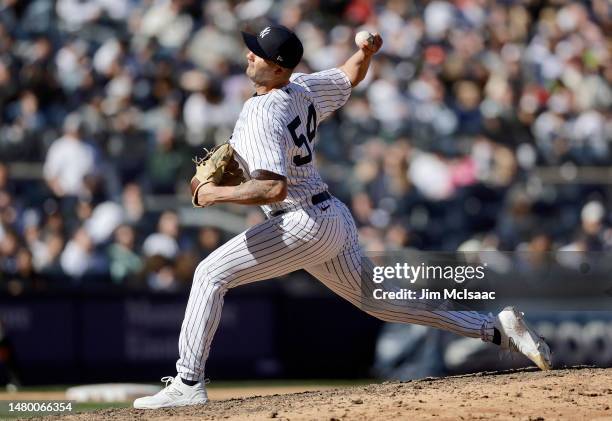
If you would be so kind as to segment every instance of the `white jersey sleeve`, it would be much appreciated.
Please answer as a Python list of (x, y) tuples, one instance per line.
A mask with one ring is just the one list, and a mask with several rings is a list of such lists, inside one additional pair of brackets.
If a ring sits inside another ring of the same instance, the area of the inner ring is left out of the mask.
[(321, 119), (325, 119), (333, 112), (345, 104), (350, 96), (352, 88), (351, 82), (343, 71), (337, 68), (330, 69), (310, 74), (298, 73), (294, 73), (291, 78), (291, 81), (303, 87), (312, 94), (312, 98), (319, 113)]
[(250, 138), (248, 144), (250, 151), (246, 154), (245, 159), (251, 172), (258, 170), (266, 170), (282, 176), (287, 176), (286, 159), (286, 150), (283, 126), (273, 111), (272, 103), (268, 100), (263, 107), (249, 107), (246, 117), (246, 122), (248, 126), (248, 131), (246, 136)]

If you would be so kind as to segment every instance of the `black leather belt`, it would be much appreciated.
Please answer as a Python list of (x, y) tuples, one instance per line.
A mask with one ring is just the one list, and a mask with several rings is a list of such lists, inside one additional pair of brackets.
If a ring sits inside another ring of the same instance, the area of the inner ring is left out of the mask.
[[(313, 205), (316, 205), (321, 203), (327, 200), (331, 199), (331, 195), (326, 191), (319, 193), (312, 196), (311, 201)], [(280, 209), (282, 210), (277, 210), (270, 213), (270, 217), (275, 217), (283, 214), (288, 210)]]

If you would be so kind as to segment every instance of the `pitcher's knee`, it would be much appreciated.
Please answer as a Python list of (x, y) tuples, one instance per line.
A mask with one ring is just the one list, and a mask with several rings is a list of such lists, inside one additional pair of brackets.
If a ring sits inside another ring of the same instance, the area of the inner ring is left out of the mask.
[(194, 285), (196, 282), (200, 284), (217, 288), (231, 288), (231, 280), (232, 278), (228, 272), (224, 270), (213, 262), (208, 261), (208, 259), (204, 259), (197, 267), (194, 273), (193, 280)]
[(215, 280), (210, 275), (210, 262), (207, 262), (205, 258), (197, 267), (194, 272), (193, 279), (193, 284), (205, 285), (209, 285), (213, 284)]

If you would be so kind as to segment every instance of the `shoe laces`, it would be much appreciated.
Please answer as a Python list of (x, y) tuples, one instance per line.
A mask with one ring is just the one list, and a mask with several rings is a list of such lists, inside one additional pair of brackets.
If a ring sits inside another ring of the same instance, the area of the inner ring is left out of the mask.
[[(165, 376), (161, 378), (161, 382), (165, 384), (165, 388), (166, 388), (174, 381), (175, 377), (169, 376)], [(209, 384), (211, 382), (209, 378), (205, 378), (203, 382), (201, 382), (205, 385)]]
[(170, 384), (174, 381), (174, 377), (170, 376), (165, 376), (161, 378), (161, 382), (165, 384), (165, 388), (169, 387)]

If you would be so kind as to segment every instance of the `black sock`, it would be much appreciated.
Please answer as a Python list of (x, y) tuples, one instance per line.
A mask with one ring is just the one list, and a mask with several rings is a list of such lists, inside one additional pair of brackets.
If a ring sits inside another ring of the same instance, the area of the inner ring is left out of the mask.
[(181, 377), (181, 381), (186, 385), (191, 386), (193, 386), (198, 383), (198, 381), (192, 380), (187, 380)]
[(501, 345), (501, 335), (500, 331), (496, 328), (494, 326), (494, 333), (493, 337), (492, 342), (493, 343), (497, 345)]

